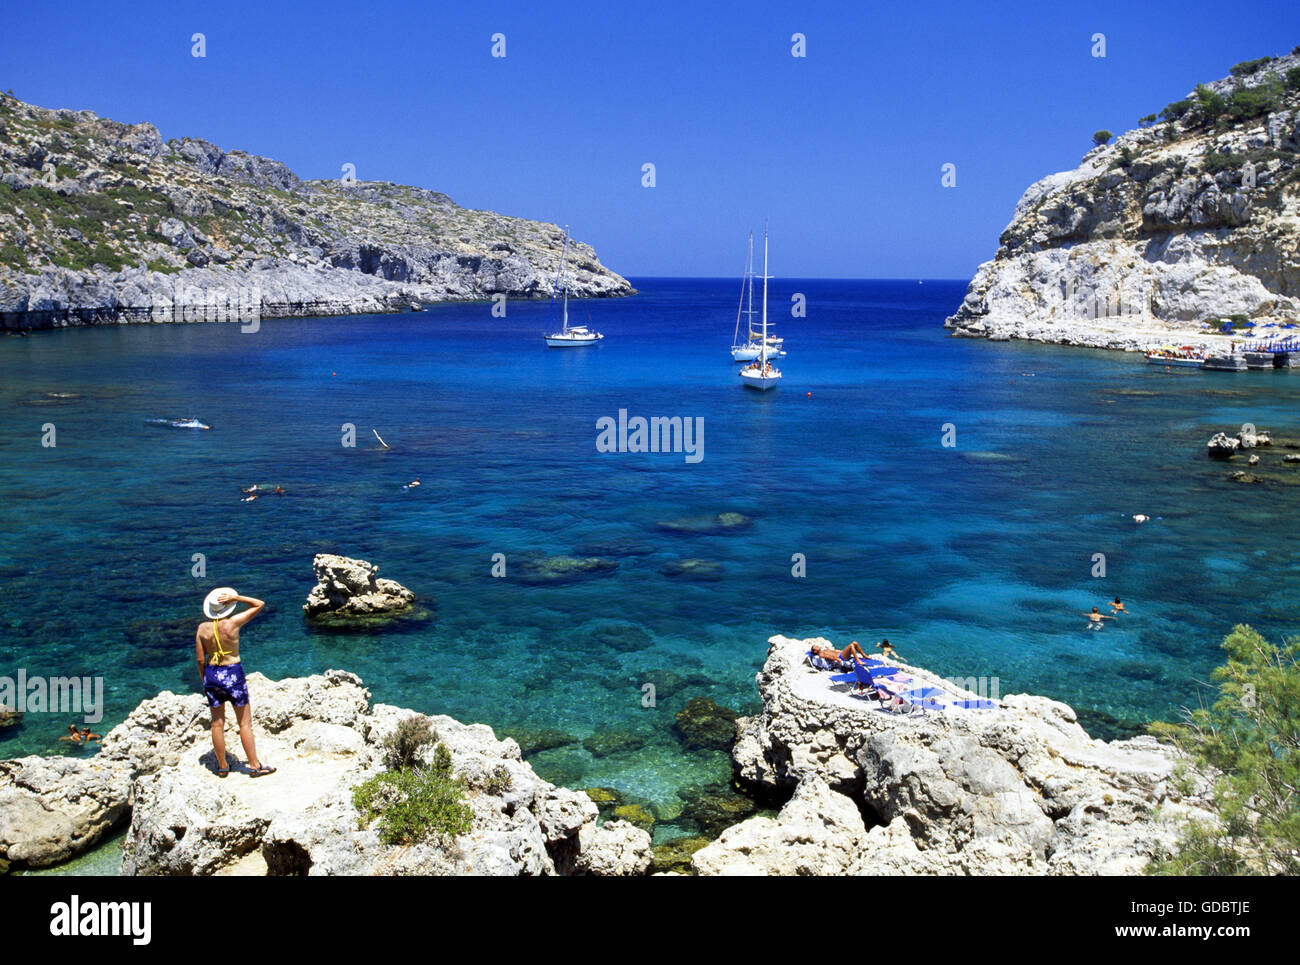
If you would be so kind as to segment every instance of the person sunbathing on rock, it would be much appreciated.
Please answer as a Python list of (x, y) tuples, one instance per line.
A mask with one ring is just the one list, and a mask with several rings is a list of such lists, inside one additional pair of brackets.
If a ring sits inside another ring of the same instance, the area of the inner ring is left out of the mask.
[[(203, 602), (203, 612), (210, 622), (201, 623), (196, 630), (195, 653), (204, 693), (212, 710), (211, 733), (220, 778), (228, 776), (230, 770), (226, 756), (224, 732), (225, 726), (225, 703), (229, 702), (234, 706), (241, 739), (252, 778), (272, 774), (277, 769), (262, 765), (256, 751), (247, 686), (239, 650), (241, 628), (258, 615), (265, 604), (259, 599), (237, 595), (231, 588), (219, 588), (210, 592)], [(233, 613), (238, 603), (247, 604), (249, 608), (237, 614)]]
[(838, 664), (843, 668), (852, 667), (852, 661), (855, 656), (866, 657), (865, 653), (856, 641), (852, 641), (848, 646), (840, 650), (815, 644), (811, 646), (812, 655), (830, 663)]

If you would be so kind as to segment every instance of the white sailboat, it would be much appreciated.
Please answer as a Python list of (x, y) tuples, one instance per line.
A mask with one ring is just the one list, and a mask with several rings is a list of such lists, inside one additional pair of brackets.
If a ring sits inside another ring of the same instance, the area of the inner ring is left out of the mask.
[[(568, 321), (567, 251), (569, 240), (568, 226), (566, 225), (562, 257), (556, 284), (557, 288), (562, 293), (562, 327), (560, 332), (543, 335), (548, 347), (583, 347), (595, 344), (604, 337), (602, 333), (594, 332), (585, 326), (569, 326)], [(553, 291), (552, 304), (556, 298)]]
[(749, 365), (741, 369), (739, 374), (745, 386), (763, 391), (775, 388), (781, 378), (781, 372), (769, 363), (769, 356), (767, 310), (768, 254), (768, 237), (767, 226), (765, 222), (764, 247), (764, 258), (762, 326), (759, 356)]
[[(753, 253), (753, 235), (750, 233), (747, 260), (741, 296), (731, 350), (733, 361), (752, 361), (759, 358), (764, 342), (767, 346), (769, 357), (782, 356), (786, 354), (782, 349), (783, 340), (770, 333), (764, 338), (754, 330), (752, 320), (754, 312), (752, 308)], [(740, 317), (746, 315), (747, 338), (744, 343), (739, 340)]]

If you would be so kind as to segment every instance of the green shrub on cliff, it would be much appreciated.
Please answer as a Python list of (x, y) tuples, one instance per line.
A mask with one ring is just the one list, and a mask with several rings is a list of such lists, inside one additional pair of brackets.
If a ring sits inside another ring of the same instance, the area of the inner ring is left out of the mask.
[(1193, 108), (1193, 114), (1196, 122), (1203, 125), (1212, 125), (1223, 115), (1226, 105), (1222, 96), (1208, 87), (1204, 84), (1198, 84), (1195, 91), (1195, 100)]
[(435, 742), (437, 738), (427, 717), (421, 715), (403, 718), (383, 742), (385, 766), (391, 770), (411, 769), (419, 765), (423, 750)]
[(1092, 138), (1094, 145), (1100, 146), (1110, 141), (1113, 135), (1109, 130), (1101, 129), (1093, 133)]
[(1230, 68), (1230, 73), (1236, 77), (1244, 77), (1253, 74), (1263, 67), (1273, 62), (1275, 58), (1271, 56), (1266, 56), (1257, 59), (1239, 63)]
[(354, 788), (353, 803), (360, 815), (360, 827), (366, 827), (378, 819), (381, 840), (390, 845), (415, 844), (437, 836), (457, 837), (471, 829), (473, 814), (466, 802), (466, 781), (453, 773), (450, 751), (441, 743), (436, 744), (431, 765), (424, 767), (418, 763), (420, 751), (434, 738), (425, 718), (409, 718), (385, 744), (386, 760), (408, 762), (403, 766), (383, 772)]
[(1172, 741), (1189, 755), (1197, 771), (1213, 780), (1213, 801), (1221, 826), (1189, 822), (1177, 849), (1153, 862), (1148, 873), (1164, 875), (1294, 875), (1300, 872), (1300, 700), (1300, 639), (1287, 640), (1278, 648), (1248, 626), (1238, 624), (1222, 643), (1229, 660), (1212, 674), (1218, 685), (1218, 699), (1210, 706), (1188, 712), (1182, 724), (1152, 724), (1151, 732)]
[(1296, 67), (1288, 70), (1285, 76), (1285, 86), (1288, 91), (1293, 91), (1300, 90), (1300, 67)]
[(1267, 83), (1263, 83), (1251, 88), (1242, 88), (1234, 91), (1228, 101), (1225, 109), (1227, 116), (1235, 120), (1244, 120), (1265, 115), (1277, 109), (1280, 105), (1283, 92), (1280, 81), (1274, 80)]

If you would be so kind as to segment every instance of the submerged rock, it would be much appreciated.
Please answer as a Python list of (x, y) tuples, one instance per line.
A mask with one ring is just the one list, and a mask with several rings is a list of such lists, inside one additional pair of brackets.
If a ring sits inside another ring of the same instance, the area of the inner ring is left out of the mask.
[(357, 618), (394, 618), (409, 614), (415, 602), (415, 594), (395, 581), (377, 578), (379, 568), (366, 561), (330, 554), (317, 554), (312, 561), (316, 582), (302, 608), (309, 619), (319, 622), (345, 625)]
[(648, 832), (652, 832), (656, 821), (654, 814), (643, 805), (634, 803), (624, 803), (614, 807), (611, 812), (613, 818), (618, 820), (625, 821)]
[(710, 838), (699, 836), (687, 836), (674, 839), (653, 849), (652, 874), (693, 874), (692, 858), (695, 853), (710, 843)]
[(633, 652), (649, 648), (653, 643), (653, 639), (649, 633), (638, 625), (629, 623), (609, 623), (596, 626), (591, 630), (589, 635), (593, 644), (600, 648), (607, 648), (623, 652)]
[(687, 749), (707, 749), (730, 750), (736, 735), (737, 713), (705, 697), (697, 697), (690, 700), (675, 716), (674, 725), (679, 738)]
[(630, 730), (615, 730), (597, 733), (585, 739), (582, 744), (593, 756), (602, 757), (632, 752), (641, 748), (649, 741), (649, 736), (646, 732)]
[(665, 576), (671, 579), (686, 581), (707, 582), (719, 582), (723, 577), (724, 569), (721, 563), (714, 561), (695, 558), (689, 558), (666, 563), (660, 568), (660, 572)]
[(673, 823), (684, 828), (694, 828), (707, 837), (716, 837), (725, 829), (749, 817), (759, 810), (759, 804), (750, 797), (740, 793), (728, 783), (690, 786), (677, 793), (684, 803), (681, 815)]
[(531, 728), (517, 727), (509, 729), (509, 736), (519, 744), (521, 752), (525, 758), (539, 752), (576, 744), (580, 740), (575, 736), (555, 728)]
[(658, 530), (687, 535), (722, 535), (740, 532), (752, 527), (753, 519), (738, 512), (727, 511), (714, 515), (697, 515), (681, 517), (672, 520), (656, 523)]
[(619, 564), (615, 561), (597, 557), (587, 557), (581, 558), (563, 555), (540, 557), (526, 557), (518, 563), (519, 580), (526, 585), (561, 585), (595, 577), (610, 575), (617, 570)]

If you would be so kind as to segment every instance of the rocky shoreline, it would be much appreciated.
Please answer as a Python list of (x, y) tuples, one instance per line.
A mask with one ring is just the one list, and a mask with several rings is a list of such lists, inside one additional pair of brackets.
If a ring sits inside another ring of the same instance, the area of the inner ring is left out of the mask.
[[(490, 728), (438, 715), (426, 718), (467, 786), (473, 826), (459, 837), (413, 845), (385, 845), (376, 829), (360, 821), (351, 790), (383, 769), (383, 741), (412, 711), (370, 702), (370, 693), (356, 675), (331, 669), (320, 675), (272, 681), (254, 672), (248, 679), (254, 703), (259, 755), (279, 768), (272, 776), (250, 780), (237, 760), (228, 779), (217, 778), (204, 697), (164, 692), (143, 703), (105, 737), (99, 754), (86, 758), (32, 756), (0, 762), (0, 871), (51, 866), (92, 848), (111, 830), (129, 822), (121, 873), (139, 875), (254, 875), (645, 874), (652, 860), (649, 834), (618, 819), (597, 824), (598, 808), (586, 794), (543, 782), (523, 759), (515, 740), (498, 740)], [(238, 734), (230, 720), (226, 737), (228, 749), (239, 748)]]
[[(1108, 743), (1088, 737), (1069, 706), (1040, 696), (1007, 695), (991, 709), (938, 711), (899, 716), (830, 683), (830, 675), (810, 668), (802, 657), (813, 641), (774, 636), (758, 684), (764, 710), (740, 722), (733, 755), (736, 781), (757, 791), (794, 793), (776, 818), (754, 817), (723, 832), (718, 840), (696, 851), (691, 862), (697, 874), (1139, 875), (1153, 856), (1176, 840), (1182, 818), (1210, 820), (1204, 786), (1184, 795), (1179, 778), (1180, 757), (1174, 749), (1146, 736)], [(953, 686), (925, 670), (907, 666), (922, 685)]]
[[(731, 746), (735, 783), (748, 797), (715, 840), (690, 836), (652, 849), (647, 816), (606, 790), (572, 791), (539, 779), (514, 740), (442, 715), (424, 717), (467, 786), (473, 827), (459, 838), (388, 846), (357, 811), (351, 790), (384, 770), (384, 743), (402, 721), (424, 715), (371, 701), (361, 679), (344, 671), (278, 681), (250, 674), (260, 755), (280, 769), (269, 778), (248, 779), (237, 760), (228, 779), (216, 777), (204, 697), (164, 692), (144, 702), (105, 737), (100, 754), (86, 758), (32, 756), (0, 762), (0, 871), (51, 866), (95, 847), (114, 828), (128, 827), (121, 873), (142, 875), (431, 874), (723, 874), (1136, 875), (1176, 841), (1185, 818), (1214, 822), (1203, 781), (1185, 778), (1178, 751), (1147, 736), (1109, 742), (1089, 738), (1070, 707), (1042, 696), (1010, 695), (986, 709), (894, 715), (851, 693), (803, 660), (811, 641), (774, 636), (757, 682), (763, 709), (753, 717), (678, 715), (707, 746)], [(901, 665), (922, 685), (955, 686), (924, 669)], [(781, 809), (753, 817), (755, 800)], [(227, 748), (239, 747), (232, 721), (227, 728)]]
[[(442, 193), (380, 181), (361, 181), (350, 172), (336, 180), (302, 180), (283, 163), (195, 138), (164, 140), (152, 124), (121, 124), (86, 111), (47, 110), (0, 93), (0, 330), (21, 331), (82, 325), (181, 322), (253, 322), (266, 318), (404, 311), (437, 301), (548, 297), (553, 284), (565, 235), (559, 226), (460, 207)], [(570, 290), (574, 297), (608, 297), (635, 293), (629, 282), (603, 266), (590, 246), (573, 240), (569, 250)]]
[[(1090, 150), (1076, 169), (1048, 176), (1027, 188), (1002, 234), (995, 257), (979, 267), (958, 310), (944, 322), (954, 335), (1002, 340), (1015, 339), (1141, 352), (1167, 344), (1190, 345), (1208, 352), (1227, 352), (1231, 341), (1294, 335), (1300, 300), (1300, 52), (1235, 67), (1233, 76), (1202, 86), (1133, 129)], [(1235, 336), (1218, 334), (1224, 321), (1234, 321)]]

